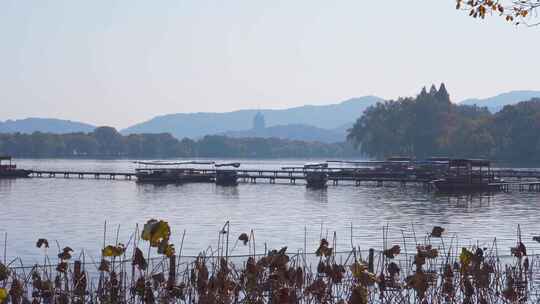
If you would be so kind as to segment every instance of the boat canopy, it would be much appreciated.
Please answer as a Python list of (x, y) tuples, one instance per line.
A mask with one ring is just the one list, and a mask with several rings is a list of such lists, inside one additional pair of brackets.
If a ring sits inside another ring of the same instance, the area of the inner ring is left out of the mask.
[(448, 162), (452, 159), (449, 157), (442, 157), (436, 156), (438, 157), (431, 157), (427, 159), (427, 161), (438, 162)]
[(11, 161), (12, 159), (12, 157), (10, 156), (1, 156), (0, 154), (0, 160), (2, 160)]
[(379, 165), (392, 164), (407, 164), (412, 162), (414, 161), (408, 160), (393, 160), (375, 161), (370, 160), (364, 161), (350, 161), (332, 160), (328, 160), (327, 163), (332, 163), (349, 164), (367, 166)]
[(308, 163), (303, 166), (305, 168), (328, 168), (328, 163)]
[(488, 167), (490, 166), (490, 162), (489, 160), (481, 159), (450, 159), (449, 162), (449, 166), (452, 167), (463, 167), (467, 166), (476, 167)]
[(205, 161), (207, 162), (201, 161), (193, 161), (173, 162), (152, 161), (136, 161), (132, 163), (143, 165), (149, 165), (164, 166), (185, 165), (212, 165), (216, 163), (212, 161)]
[(409, 157), (390, 157), (386, 159), (386, 160), (390, 162), (409, 162), (413, 161), (413, 159)]
[(226, 163), (214, 164), (215, 167), (230, 167), (239, 168), (241, 164), (237, 162), (233, 162), (235, 163)]

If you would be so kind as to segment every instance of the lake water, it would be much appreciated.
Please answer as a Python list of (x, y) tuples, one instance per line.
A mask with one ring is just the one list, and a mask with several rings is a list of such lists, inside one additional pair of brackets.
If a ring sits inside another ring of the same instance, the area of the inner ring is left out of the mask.
[[(103, 242), (104, 222), (107, 222), (107, 243), (115, 243), (118, 226), (120, 242), (127, 242), (136, 227), (152, 217), (170, 222), (173, 232), (173, 239), (178, 249), (182, 233), (186, 231), (183, 252), (194, 255), (210, 246), (216, 248), (219, 232), (226, 221), (230, 221), (233, 254), (244, 254), (248, 249), (233, 242), (240, 233), (254, 229), (258, 251), (263, 252), (265, 244), (271, 249), (286, 245), (293, 251), (303, 248), (305, 242), (311, 251), (316, 249), (320, 235), (337, 233), (337, 250), (347, 250), (353, 244), (364, 249), (371, 247), (382, 248), (383, 225), (389, 224), (389, 243), (402, 242), (402, 236), (412, 237), (413, 228), (417, 239), (423, 239), (434, 225), (447, 228), (447, 238), (457, 237), (460, 244), (478, 241), (480, 245), (489, 245), (496, 236), (501, 253), (509, 253), (508, 247), (515, 244), (517, 227), (521, 225), (524, 242), (530, 250), (539, 253), (540, 249), (532, 239), (532, 235), (540, 235), (540, 193), (502, 193), (491, 196), (459, 197), (440, 196), (426, 191), (420, 187), (407, 187), (364, 185), (357, 187), (344, 185), (330, 186), (325, 190), (308, 190), (304, 185), (274, 184), (241, 184), (236, 187), (221, 187), (210, 184), (165, 185), (161, 186), (139, 184), (128, 180), (41, 178), (12, 180), (0, 180), (0, 232), (3, 248), (3, 236), (6, 231), (8, 259), (19, 256), (27, 263), (40, 262), (43, 252), (35, 247), (37, 238), (47, 238), (51, 244), (50, 254), (56, 254), (55, 239), (61, 247), (69, 246), (78, 251), (84, 249), (97, 256)], [(23, 168), (107, 171), (132, 171), (136, 166), (129, 160), (19, 160), (18, 165)], [(287, 165), (300, 165), (306, 162), (301, 160), (264, 161), (240, 160), (245, 168), (253, 167), (276, 168)]]

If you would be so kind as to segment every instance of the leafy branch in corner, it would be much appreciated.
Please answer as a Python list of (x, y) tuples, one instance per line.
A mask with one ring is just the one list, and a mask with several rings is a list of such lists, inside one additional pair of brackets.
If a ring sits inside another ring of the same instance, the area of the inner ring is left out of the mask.
[(471, 17), (485, 19), (486, 16), (491, 15), (497, 15), (502, 17), (507, 21), (516, 25), (523, 24), (530, 26), (540, 25), (540, 22), (535, 23), (530, 21), (538, 16), (537, 15), (536, 9), (540, 7), (540, 0), (460, 0), (456, 0), (456, 9), (467, 11)]

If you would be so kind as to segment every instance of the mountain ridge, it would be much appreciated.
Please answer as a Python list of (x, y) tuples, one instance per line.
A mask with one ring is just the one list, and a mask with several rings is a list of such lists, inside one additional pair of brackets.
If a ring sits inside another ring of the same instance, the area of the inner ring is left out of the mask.
[(484, 98), (469, 98), (458, 103), (461, 105), (476, 105), (482, 107), (486, 107), (493, 113), (500, 111), (505, 105), (510, 105), (518, 103), (518, 102), (530, 100), (530, 99), (540, 97), (540, 91), (532, 90), (514, 90), (507, 92), (501, 93), (490, 97)]
[(60, 134), (80, 132), (91, 132), (97, 127), (90, 124), (75, 121), (52, 118), (44, 118), (28, 117), (30, 118), (12, 120), (0, 121), (0, 133), (31, 133), (35, 132), (52, 133)]
[(178, 138), (186, 137), (195, 138), (210, 134), (219, 134), (225, 132), (250, 130), (255, 115), (260, 112), (264, 115), (268, 127), (294, 124), (311, 126), (323, 129), (334, 129), (354, 122), (362, 113), (368, 107), (384, 100), (375, 96), (364, 96), (356, 98), (350, 98), (340, 103), (327, 105), (308, 105), (284, 109), (247, 109), (221, 113), (207, 112), (169, 114), (155, 117), (142, 123), (121, 130), (122, 134), (143, 133), (157, 133), (165, 130)]
[[(371, 95), (360, 97), (350, 98), (338, 103), (323, 105), (306, 105), (282, 109), (244, 109), (226, 112), (209, 112), (175, 113), (156, 116), (150, 119), (121, 130), (122, 134), (145, 133), (169, 133), (178, 138), (200, 138), (206, 135), (219, 134), (256, 134), (251, 131), (254, 116), (259, 112), (264, 115), (269, 130), (262, 134), (282, 138), (288, 131), (292, 134), (289, 138), (311, 140), (315, 138), (310, 132), (317, 133), (320, 141), (326, 142), (335, 136), (340, 138), (346, 132), (366, 108), (384, 100), (384, 99)], [(63, 119), (30, 117), (30, 118), (0, 121), (0, 133), (28, 133), (39, 132), (59, 134), (77, 132), (91, 132), (97, 127), (87, 123)], [(534, 90), (515, 90), (484, 98), (469, 98), (457, 103), (463, 105), (476, 105), (487, 108), (492, 112), (500, 111), (505, 105), (515, 104), (536, 97), (540, 97), (540, 91)], [(304, 130), (305, 135), (299, 136), (300, 130)]]

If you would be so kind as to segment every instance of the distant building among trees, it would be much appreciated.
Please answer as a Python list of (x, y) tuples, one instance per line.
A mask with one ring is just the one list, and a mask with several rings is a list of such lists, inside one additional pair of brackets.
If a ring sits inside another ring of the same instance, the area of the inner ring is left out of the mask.
[(253, 121), (252, 129), (255, 130), (262, 130), (266, 128), (266, 125), (264, 115), (260, 112), (256, 112), (258, 113), (254, 116)]

